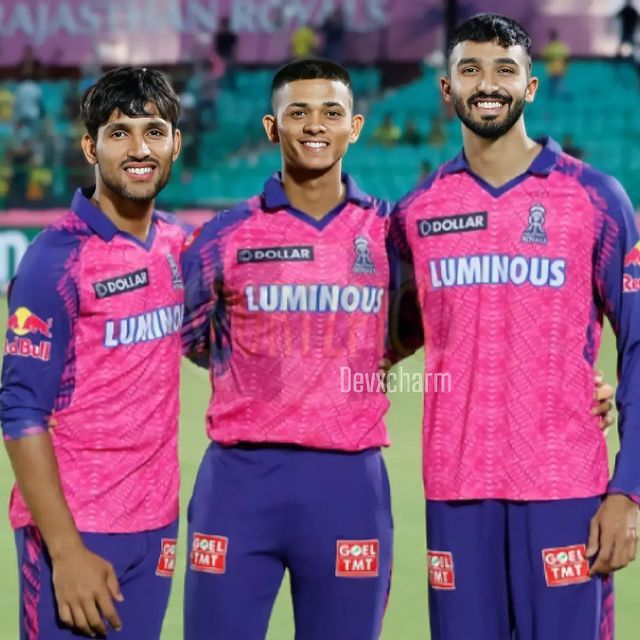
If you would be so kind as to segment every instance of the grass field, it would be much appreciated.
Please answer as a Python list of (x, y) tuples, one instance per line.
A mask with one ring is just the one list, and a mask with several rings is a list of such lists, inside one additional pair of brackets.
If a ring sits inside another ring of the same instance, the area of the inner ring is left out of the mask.
[[(395, 551), (393, 584), (382, 636), (383, 640), (423, 640), (429, 637), (426, 612), (425, 532), (423, 515), (424, 505), (421, 481), (420, 452), (420, 421), (422, 410), (422, 400), (419, 394), (406, 392), (392, 395), (392, 405), (388, 422), (394, 443), (386, 453), (392, 487), (395, 528)], [(179, 559), (184, 560), (186, 523), (184, 512), (200, 458), (207, 442), (204, 435), (203, 418), (208, 396), (208, 381), (205, 374), (186, 363), (183, 367), (182, 390), (182, 411), (180, 451), (183, 473), (182, 497), (183, 521), (179, 546)], [(0, 518), (0, 640), (13, 640), (17, 638), (17, 572), (13, 539), (6, 517)], [(617, 581), (617, 640), (638, 640), (640, 636), (640, 561), (621, 573)], [(289, 603), (288, 584), (284, 582), (273, 613), (268, 640), (287, 640), (293, 638), (292, 611)], [(181, 616), (183, 571), (183, 562), (177, 571), (162, 640), (179, 640), (182, 636)], [(599, 363), (610, 381), (614, 379), (615, 359), (611, 336), (606, 334)], [(6, 455), (0, 455), (0, 501), (6, 505), (12, 477)], [(422, 360), (417, 357), (404, 364), (406, 369), (420, 370)], [(611, 449), (616, 447), (616, 438), (610, 435)], [(2, 302), (0, 314), (4, 321), (6, 313)]]

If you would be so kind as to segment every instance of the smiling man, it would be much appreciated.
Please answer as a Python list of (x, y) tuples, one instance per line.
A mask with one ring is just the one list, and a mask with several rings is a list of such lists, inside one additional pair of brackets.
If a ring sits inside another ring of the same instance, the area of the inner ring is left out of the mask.
[(158, 640), (174, 570), (179, 486), (177, 443), (180, 342), (184, 292), (178, 266), (184, 232), (172, 220), (154, 210), (154, 199), (167, 181), (180, 149), (179, 100), (163, 74), (153, 70), (125, 68), (106, 73), (85, 95), (80, 109), (88, 132), (81, 142), (87, 161), (95, 167), (96, 188), (76, 191), (69, 213), (35, 239), (22, 261), (9, 292), (9, 314), (0, 396), (0, 408), (5, 444), (18, 481), (11, 498), (10, 519), (15, 530), (20, 572), (21, 638), (54, 640), (106, 633), (108, 624), (129, 640)]
[(341, 369), (375, 375), (384, 350), (389, 274), (386, 246), (389, 204), (365, 195), (341, 169), (346, 148), (358, 138), (364, 118), (354, 112), (350, 78), (345, 69), (329, 61), (307, 60), (289, 64), (275, 74), (272, 85), (272, 112), (263, 119), (268, 139), (281, 147), (283, 170), (268, 179), (262, 193), (218, 215), (201, 229), (183, 255), (186, 292), (185, 335), (188, 351), (211, 350), (212, 396), (206, 426), (212, 442), (202, 461), (189, 510), (189, 551), (185, 598), (185, 639), (263, 640), (271, 611), (285, 571), (290, 571), (297, 639), (371, 640), (379, 635), (390, 582), (392, 537), (389, 485), (380, 448), (390, 443), (383, 418), (389, 403), (380, 389), (370, 393), (342, 392)]
[[(532, 140), (525, 130), (524, 107), (534, 100), (539, 82), (531, 73), (530, 37), (518, 23), (501, 16), (487, 13), (468, 20), (453, 33), (448, 52), (448, 75), (441, 80), (442, 96), (454, 106), (462, 125), (463, 151), (400, 202), (392, 217), (392, 239), (415, 272), (425, 331), (427, 376), (450, 371), (455, 385), (446, 398), (426, 394), (424, 416), (424, 477), (426, 496), (431, 636), (435, 640), (607, 640), (613, 637), (613, 599), (611, 573), (635, 558), (640, 494), (640, 311), (638, 241), (632, 206), (618, 182), (564, 153), (552, 139)], [(613, 477), (609, 482), (606, 443), (591, 412), (593, 386), (592, 375), (605, 313), (617, 336), (620, 381), (618, 396), (621, 447)]]

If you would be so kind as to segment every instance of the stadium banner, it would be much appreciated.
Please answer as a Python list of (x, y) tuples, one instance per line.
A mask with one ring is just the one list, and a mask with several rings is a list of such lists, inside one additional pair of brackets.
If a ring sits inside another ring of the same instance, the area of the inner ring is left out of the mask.
[[(0, 292), (4, 293), (16, 272), (19, 262), (33, 239), (47, 226), (53, 223), (68, 211), (67, 209), (51, 209), (44, 211), (22, 210), (11, 210), (0, 213)], [(181, 221), (196, 227), (210, 219), (214, 214), (214, 210), (186, 210), (176, 212)]]
[[(80, 66), (98, 62), (107, 65), (130, 64), (172, 64), (210, 57), (212, 37), (222, 17), (229, 16), (232, 30), (239, 34), (238, 59), (245, 64), (277, 64), (288, 59), (291, 33), (301, 25), (319, 26), (336, 7), (341, 5), (348, 34), (345, 44), (345, 60), (368, 64), (383, 59), (395, 61), (420, 61), (426, 55), (442, 49), (444, 38), (442, 0), (292, 0), (138, 0), (134, 2), (127, 0), (6, 0), (0, 4), (0, 66), (18, 65), (27, 44), (33, 47), (36, 57), (47, 65)], [(588, 4), (547, 0), (515, 2), (508, 0), (460, 0), (460, 20), (482, 10), (504, 13), (520, 21), (531, 30), (538, 49), (545, 44), (549, 29), (556, 27), (576, 55), (612, 55), (616, 50), (617, 26), (613, 17), (623, 0), (591, 0)]]

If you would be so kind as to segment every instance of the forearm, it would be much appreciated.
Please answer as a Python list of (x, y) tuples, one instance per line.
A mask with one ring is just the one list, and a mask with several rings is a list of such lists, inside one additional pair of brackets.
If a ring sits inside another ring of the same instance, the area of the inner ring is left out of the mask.
[(14, 472), (18, 486), (36, 524), (42, 535), (50, 555), (53, 559), (71, 549), (83, 545), (62, 490), (55, 454), (49, 432), (12, 440), (5, 440), (5, 444)]

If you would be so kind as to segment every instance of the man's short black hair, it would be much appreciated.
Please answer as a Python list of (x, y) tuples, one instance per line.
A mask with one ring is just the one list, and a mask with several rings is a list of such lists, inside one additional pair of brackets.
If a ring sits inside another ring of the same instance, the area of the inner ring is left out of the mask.
[(448, 43), (447, 52), (447, 64), (449, 63), (452, 51), (458, 44), (465, 41), (482, 42), (496, 42), (504, 48), (517, 45), (523, 47), (529, 58), (529, 66), (531, 66), (531, 50), (532, 42), (531, 37), (528, 33), (517, 21), (501, 15), (490, 13), (483, 13), (472, 17), (458, 26), (452, 33)]
[(146, 110), (149, 104), (155, 105), (161, 118), (171, 123), (174, 130), (177, 126), (180, 112), (179, 99), (165, 74), (157, 70), (139, 67), (122, 67), (106, 73), (92, 86), (86, 91), (82, 99), (80, 111), (82, 119), (90, 136), (95, 140), (100, 127), (108, 121), (115, 109), (129, 117), (153, 115)]
[(332, 80), (341, 82), (347, 87), (352, 98), (353, 94), (351, 80), (349, 73), (344, 67), (332, 61), (324, 59), (302, 59), (287, 64), (277, 70), (272, 80), (271, 89), (271, 99), (273, 100), (274, 93), (283, 86), (291, 82), (302, 80)]

